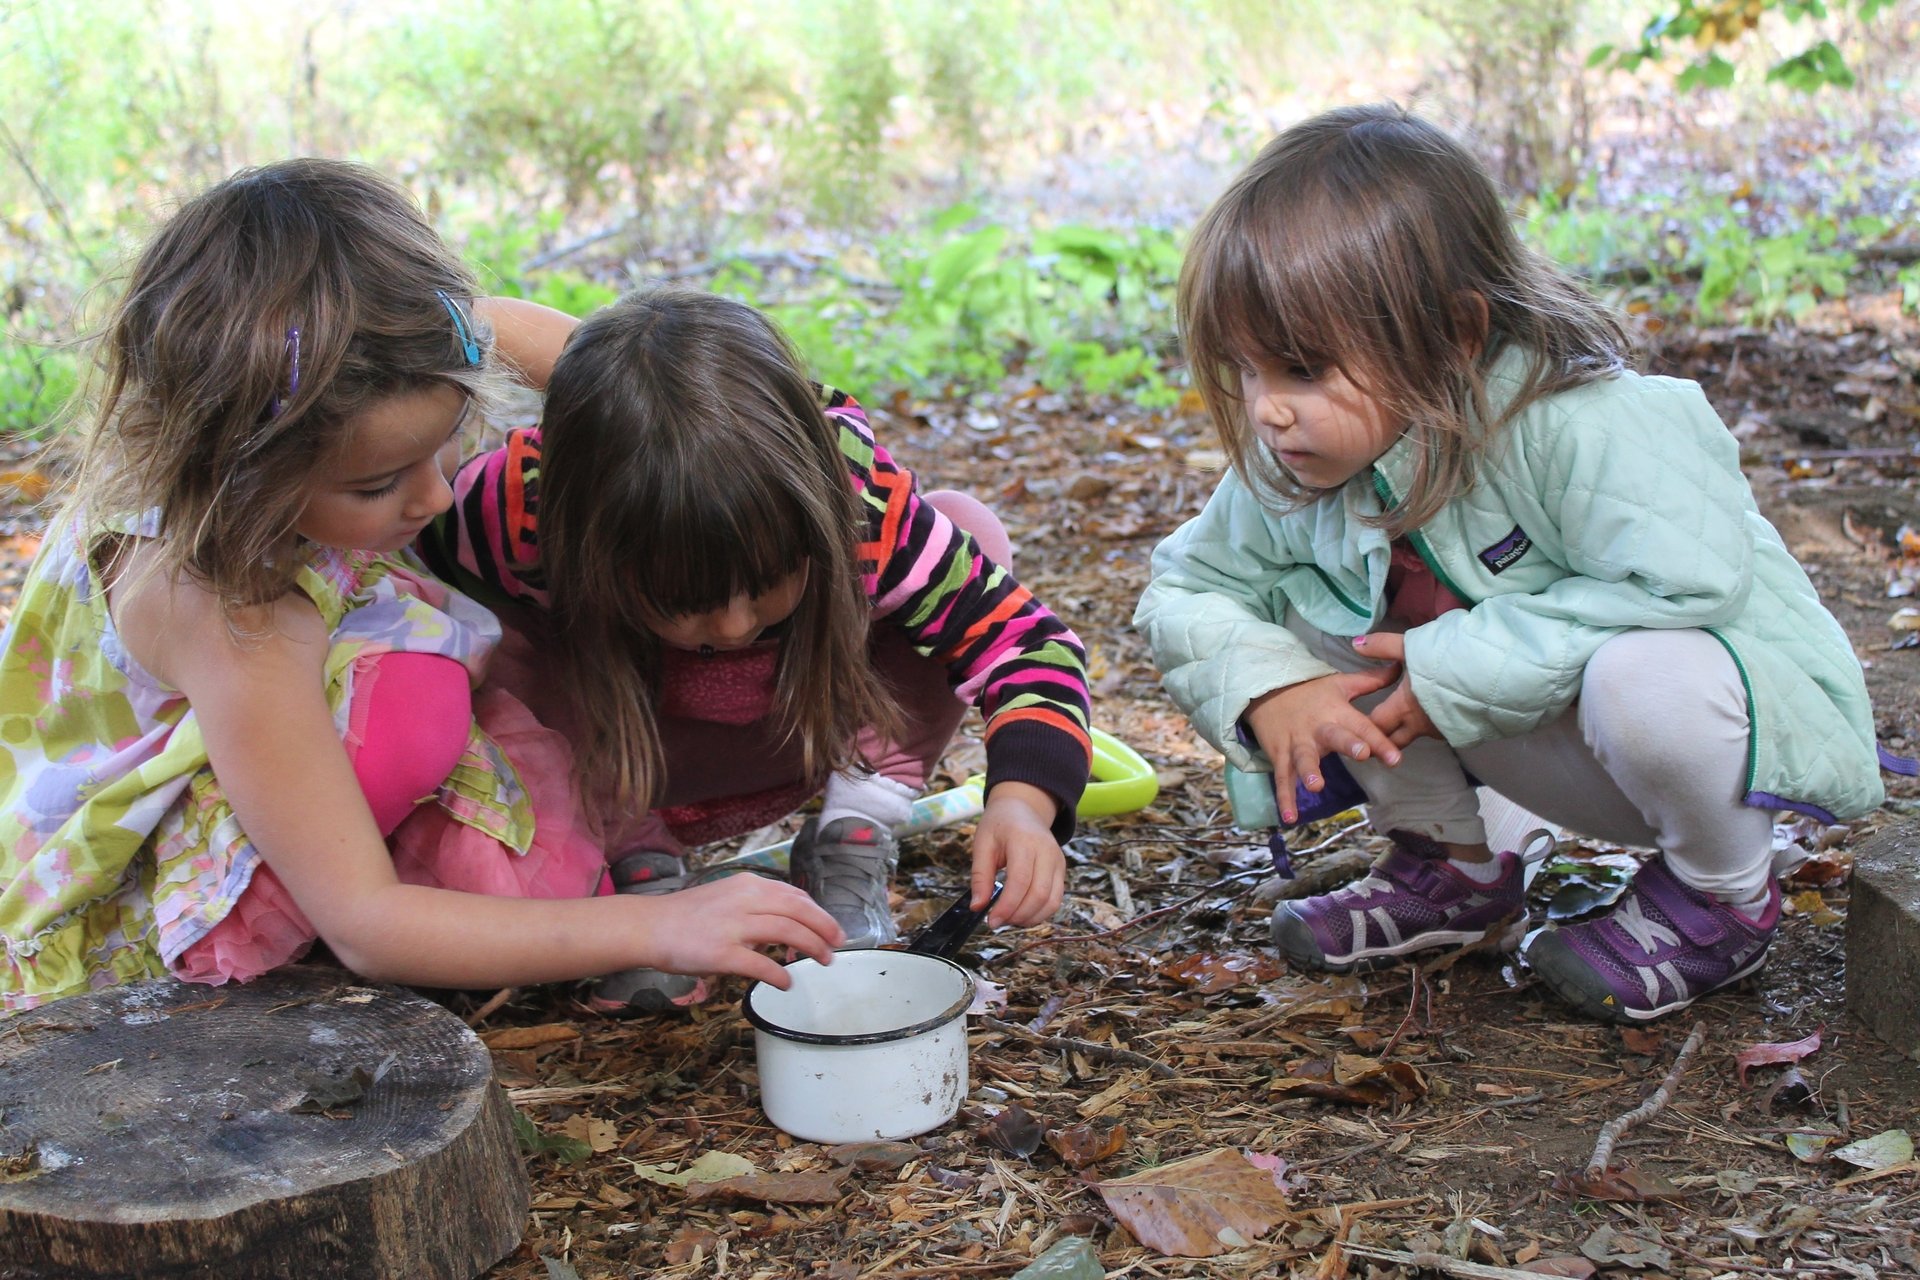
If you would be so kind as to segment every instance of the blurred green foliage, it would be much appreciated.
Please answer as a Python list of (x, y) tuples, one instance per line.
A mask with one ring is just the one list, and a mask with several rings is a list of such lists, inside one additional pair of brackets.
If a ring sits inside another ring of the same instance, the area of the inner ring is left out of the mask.
[[(1605, 44), (1591, 54), (1590, 65), (1606, 65), (1631, 73), (1647, 62), (1661, 62), (1678, 46), (1689, 41), (1697, 51), (1675, 78), (1680, 89), (1723, 88), (1734, 82), (1738, 68), (1724, 54), (1757, 41), (1755, 34), (1771, 14), (1793, 25), (1845, 15), (1864, 25), (1894, 6), (1894, 0), (1836, 0), (1832, 6), (1821, 0), (1680, 0), (1672, 8), (1656, 13), (1641, 30), (1637, 41), (1623, 48)], [(1805, 93), (1828, 87), (1851, 88), (1857, 80), (1838, 44), (1824, 34), (1805, 35), (1794, 41), (1805, 47), (1787, 55), (1768, 44), (1766, 79)]]
[[(1178, 218), (1068, 216), (994, 200), (1023, 160), (1102, 147), (1166, 154), (1165, 118), (1199, 119), (1222, 167), (1245, 158), (1310, 97), (1290, 96), (1306, 82), (1351, 100), (1388, 67), (1425, 72), (1422, 112), (1469, 130), (1523, 204), (1528, 235), (1549, 254), (1638, 302), (1711, 320), (1761, 324), (1789, 319), (1859, 279), (1859, 251), (1891, 233), (1859, 216), (1872, 205), (1858, 176), (1891, 167), (1863, 151), (1799, 161), (1829, 165), (1828, 197), (1789, 220), (1759, 218), (1706, 189), (1624, 204), (1603, 194), (1593, 130), (1599, 89), (1613, 69), (1650, 61), (1681, 41), (1739, 56), (1752, 39), (1721, 23), (1734, 10), (1847, 46), (1887, 0), (1773, 0), (1685, 0), (1648, 24), (1649, 0), (1436, 0), (1414, 12), (1382, 0), (794, 0), (596, 0), (319, 0), (299, 8), (228, 0), (0, 0), (0, 430), (38, 431), (72, 389), (79, 364), (69, 343), (108, 296), (124, 257), (179, 198), (244, 165), (291, 154), (352, 155), (399, 177), (480, 269), (485, 287), (581, 314), (662, 273), (740, 294), (774, 312), (825, 376), (869, 396), (900, 388), (926, 395), (1020, 383), (1164, 406), (1180, 391), (1170, 306), (1184, 220), (1213, 192), (1177, 192)], [(1783, 86), (1839, 75), (1810, 50), (1811, 61), (1774, 77)], [(1583, 51), (1629, 24), (1635, 32), (1590, 63)], [(1898, 277), (1913, 307), (1920, 289), (1911, 270)]]
[(844, 275), (823, 274), (799, 296), (768, 303), (765, 271), (745, 260), (728, 265), (714, 287), (761, 304), (789, 331), (824, 381), (847, 388), (906, 388), (933, 394), (997, 385), (1013, 374), (1046, 389), (1128, 396), (1145, 407), (1162, 407), (1178, 398), (1162, 370), (1180, 252), (1173, 234), (1146, 228), (1123, 233), (1072, 225), (1024, 234), (982, 218), (977, 208), (963, 204), (940, 213), (924, 233), (895, 237), (878, 246), (882, 281), (849, 281)]

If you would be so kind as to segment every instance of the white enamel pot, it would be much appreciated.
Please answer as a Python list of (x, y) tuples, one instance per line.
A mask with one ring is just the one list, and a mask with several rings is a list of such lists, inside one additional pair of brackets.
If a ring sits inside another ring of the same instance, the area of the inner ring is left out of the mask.
[(965, 1016), (976, 994), (973, 974), (950, 959), (986, 912), (971, 912), (964, 898), (910, 941), (909, 948), (841, 951), (828, 966), (806, 958), (785, 966), (793, 984), (786, 991), (758, 982), (747, 991), (743, 1010), (753, 1027), (762, 1106), (770, 1122), (797, 1139), (828, 1143), (900, 1139), (923, 1134), (952, 1120), (969, 1088)]

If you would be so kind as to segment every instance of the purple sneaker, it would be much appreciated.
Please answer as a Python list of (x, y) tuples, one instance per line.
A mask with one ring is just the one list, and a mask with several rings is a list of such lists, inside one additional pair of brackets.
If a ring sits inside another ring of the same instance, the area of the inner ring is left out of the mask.
[(1542, 855), (1507, 852), (1497, 855), (1500, 877), (1484, 885), (1457, 872), (1431, 840), (1395, 831), (1393, 849), (1375, 863), (1366, 876), (1333, 892), (1278, 905), (1271, 918), (1271, 934), (1276, 946), (1296, 968), (1344, 972), (1388, 962), (1423, 951), (1461, 946), (1478, 941), (1504, 926), (1500, 949), (1511, 950), (1524, 934), (1526, 925), (1524, 865)]
[(1760, 969), (1781, 915), (1779, 886), (1770, 883), (1767, 907), (1754, 920), (1677, 879), (1660, 856), (1644, 864), (1610, 913), (1599, 919), (1539, 932), (1527, 946), (1523, 957), (1557, 995), (1591, 1017), (1622, 1023), (1646, 1022), (1673, 1012)]

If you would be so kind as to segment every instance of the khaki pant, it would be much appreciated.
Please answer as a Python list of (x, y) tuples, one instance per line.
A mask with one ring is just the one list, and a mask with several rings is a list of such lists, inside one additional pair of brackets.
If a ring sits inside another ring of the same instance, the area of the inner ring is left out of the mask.
[[(1369, 820), (1377, 831), (1404, 829), (1448, 843), (1474, 844), (1488, 839), (1479, 799), (1467, 774), (1528, 811), (1574, 832), (1616, 844), (1658, 848), (1684, 882), (1723, 899), (1743, 902), (1761, 894), (1771, 874), (1772, 812), (1744, 804), (1749, 732), (1745, 687), (1733, 659), (1711, 634), (1690, 630), (1627, 630), (1604, 643), (1588, 663), (1574, 707), (1531, 733), (1458, 751), (1439, 739), (1422, 738), (1403, 750), (1400, 765), (1389, 767), (1375, 760), (1343, 762), (1368, 797)], [(1348, 638), (1325, 635), (1293, 616), (1287, 624), (1320, 658), (1339, 670), (1358, 671), (1377, 665), (1357, 655)], [(1385, 691), (1357, 702), (1365, 710), (1387, 696)]]

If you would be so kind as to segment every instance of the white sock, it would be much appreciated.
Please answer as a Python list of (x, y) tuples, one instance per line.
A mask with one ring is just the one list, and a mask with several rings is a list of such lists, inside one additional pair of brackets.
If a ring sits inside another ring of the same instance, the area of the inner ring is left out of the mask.
[(1750, 920), (1757, 920), (1764, 912), (1771, 898), (1767, 885), (1763, 884), (1757, 895), (1744, 900), (1740, 900), (1724, 897), (1719, 900)]
[(1481, 862), (1472, 862), (1450, 857), (1447, 861), (1453, 869), (1474, 882), (1482, 884), (1496, 883), (1502, 877), (1502, 865), (1497, 857)]
[(841, 818), (856, 817), (885, 827), (890, 831), (904, 824), (911, 815), (912, 805), (918, 794), (914, 788), (880, 774), (857, 768), (831, 774), (825, 789), (819, 823), (822, 828)]

